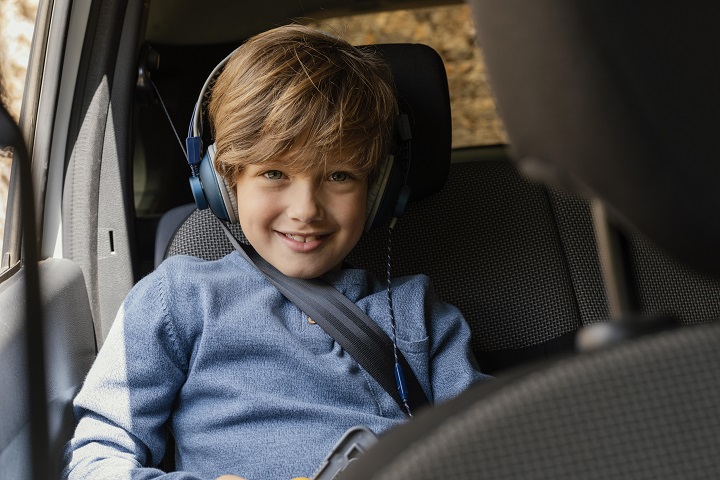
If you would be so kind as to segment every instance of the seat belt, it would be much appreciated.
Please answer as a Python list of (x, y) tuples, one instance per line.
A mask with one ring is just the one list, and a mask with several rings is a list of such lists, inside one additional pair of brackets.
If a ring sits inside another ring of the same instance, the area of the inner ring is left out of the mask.
[(404, 411), (406, 400), (411, 410), (415, 410), (429, 403), (421, 386), (409, 364), (400, 351), (397, 351), (399, 365), (396, 366), (393, 343), (385, 332), (356, 305), (331, 285), (319, 279), (300, 279), (286, 276), (265, 260), (250, 246), (241, 244), (222, 221), (218, 220), (226, 235), (235, 248), (250, 264), (255, 266), (281, 293), (320, 326), (328, 334), (337, 341), (340, 346), (387, 391)]

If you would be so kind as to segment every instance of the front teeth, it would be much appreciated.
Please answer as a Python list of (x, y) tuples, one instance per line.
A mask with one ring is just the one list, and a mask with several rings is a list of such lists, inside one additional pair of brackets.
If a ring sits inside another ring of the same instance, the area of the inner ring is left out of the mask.
[(283, 234), (287, 237), (299, 242), (306, 243), (311, 242), (317, 239), (319, 237), (315, 236), (306, 236), (306, 237), (288, 234)]

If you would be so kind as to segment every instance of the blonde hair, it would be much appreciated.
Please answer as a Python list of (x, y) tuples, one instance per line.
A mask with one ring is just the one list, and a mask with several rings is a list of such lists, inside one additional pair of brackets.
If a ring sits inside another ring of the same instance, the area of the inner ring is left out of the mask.
[(388, 66), (371, 48), (358, 48), (329, 34), (299, 25), (288, 25), (253, 36), (234, 53), (213, 86), (208, 109), (209, 119), (216, 145), (215, 169), (232, 185), (245, 165), (262, 163), (294, 151), (287, 159), (289, 168), (304, 171), (320, 162), (326, 163), (331, 155), (340, 155), (363, 175), (372, 175), (380, 162), (389, 152), (393, 133), (396, 104), (394, 84)]

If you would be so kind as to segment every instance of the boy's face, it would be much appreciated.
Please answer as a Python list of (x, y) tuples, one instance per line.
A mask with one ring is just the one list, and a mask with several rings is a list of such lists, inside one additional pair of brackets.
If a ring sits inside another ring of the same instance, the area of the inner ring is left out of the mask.
[(301, 173), (290, 171), (281, 157), (275, 161), (254, 165), (246, 165), (238, 176), (236, 189), (239, 221), (244, 233), (251, 244), (263, 258), (287, 276), (302, 278), (314, 278), (339, 267), (344, 259), (358, 241), (364, 229), (367, 193), (367, 179), (359, 176), (343, 159), (336, 159)]

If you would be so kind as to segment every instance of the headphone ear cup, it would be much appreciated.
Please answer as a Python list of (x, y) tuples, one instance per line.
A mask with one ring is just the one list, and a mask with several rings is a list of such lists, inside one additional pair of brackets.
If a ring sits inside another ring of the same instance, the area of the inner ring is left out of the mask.
[(199, 177), (207, 204), (214, 215), (225, 222), (238, 223), (237, 207), (235, 195), (223, 177), (218, 174), (214, 167), (214, 161), (216, 150), (214, 142), (208, 148), (200, 164), (199, 171)]
[(367, 201), (365, 231), (366, 232), (372, 228), (382, 224), (393, 216), (398, 198), (403, 187), (402, 172), (393, 156), (389, 155), (380, 167), (377, 176), (368, 188), (368, 197)]

